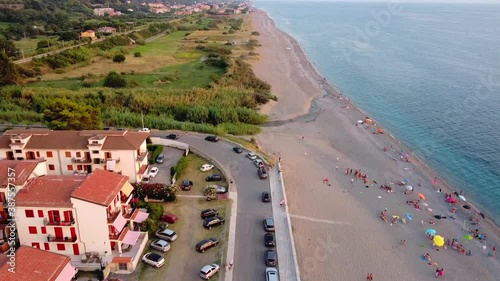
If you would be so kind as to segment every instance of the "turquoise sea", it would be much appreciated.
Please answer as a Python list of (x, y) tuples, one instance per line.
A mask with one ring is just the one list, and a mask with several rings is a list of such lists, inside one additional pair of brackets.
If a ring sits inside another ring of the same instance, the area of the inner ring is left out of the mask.
[(274, 19), (277, 26), (297, 39), (311, 60), (323, 75), (364, 111), (382, 124), (385, 128), (406, 145), (457, 190), (463, 189), (467, 197), (472, 200), (490, 217), (500, 223), (500, 4), (438, 4), (408, 3), (392, 4), (388, 2), (368, 3), (293, 1), (254, 1), (254, 6), (265, 11)]

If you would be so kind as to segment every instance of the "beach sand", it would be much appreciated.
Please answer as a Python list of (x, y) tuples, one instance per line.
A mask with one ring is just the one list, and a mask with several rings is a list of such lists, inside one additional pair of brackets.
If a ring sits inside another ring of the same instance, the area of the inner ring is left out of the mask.
[[(257, 138), (264, 150), (276, 158), (281, 157), (295, 242), (297, 250), (301, 280), (365, 280), (368, 272), (372, 272), (375, 280), (395, 281), (434, 280), (436, 267), (419, 258), (428, 252), (440, 268), (444, 268), (444, 280), (500, 280), (500, 263), (498, 257), (489, 257), (485, 254), (494, 245), (499, 246), (499, 229), (483, 219), (478, 227), (480, 231), (487, 234), (487, 241), (482, 244), (477, 240), (463, 241), (465, 221), (472, 213), (459, 206), (456, 220), (449, 219), (437, 220), (433, 216), (439, 214), (450, 215), (450, 208), (444, 201), (444, 192), (452, 192), (441, 180), (435, 186), (431, 183), (437, 175), (411, 155), (411, 164), (400, 160), (400, 150), (409, 151), (388, 134), (374, 135), (374, 127), (355, 126), (357, 120), (364, 119), (364, 114), (342, 96), (317, 73), (295, 40), (275, 27), (271, 19), (263, 12), (255, 10), (251, 15), (253, 29), (261, 34), (256, 38), (262, 46), (258, 51), (262, 58), (253, 65), (258, 77), (270, 83), (279, 100), (263, 107), (262, 111), (270, 116), (271, 121)], [(450, 247), (438, 251), (432, 248), (432, 243), (425, 233), (428, 228), (434, 229), (445, 238), (459, 238), (461, 243), (471, 252), (472, 256), (461, 255)], [(379, 184), (366, 188), (360, 179), (351, 183), (352, 176), (344, 174), (346, 168), (360, 169)], [(379, 188), (380, 184), (395, 182), (408, 178), (415, 190), (411, 195), (404, 195), (404, 187), (393, 184), (394, 193), (389, 193)], [(406, 213), (412, 214), (413, 220), (405, 224), (399, 222), (391, 226), (380, 219), (379, 214), (385, 207), (390, 218), (393, 214), (404, 218)], [(432, 210), (418, 211), (404, 203), (408, 200), (418, 200), (417, 192), (427, 196), (425, 201)], [(466, 221), (465, 228), (477, 228)], [(406, 240), (406, 246), (399, 245), (400, 240)], [(325, 178), (329, 179), (330, 185), (322, 183)], [(441, 187), (443, 194), (436, 191)], [(481, 248), (487, 246), (486, 252)]]

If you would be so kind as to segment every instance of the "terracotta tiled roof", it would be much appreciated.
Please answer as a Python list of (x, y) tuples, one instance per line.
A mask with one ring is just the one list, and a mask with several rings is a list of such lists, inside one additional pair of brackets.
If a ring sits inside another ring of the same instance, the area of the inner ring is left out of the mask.
[(82, 184), (85, 178), (84, 176), (44, 176), (33, 179), (26, 187), (20, 190), (15, 197), (16, 202), (16, 206), (27, 207), (66, 207), (71, 208), (72, 206), (70, 199), (72, 192)]
[(21, 246), (15, 253), (15, 273), (10, 272), (8, 271), (10, 267), (9, 263), (0, 264), (0, 280), (19, 281), (25, 281), (29, 280), (38, 281), (55, 281), (70, 261), (70, 257), (26, 246)]
[(101, 139), (106, 137), (102, 149), (109, 150), (135, 150), (139, 149), (141, 144), (146, 140), (149, 134), (136, 132), (122, 131), (107, 131), (97, 130), (75, 131), (63, 131), (41, 130), (7, 130), (0, 140), (0, 148), (9, 148), (10, 140), (10, 136), (25, 135), (31, 135), (31, 137), (25, 146), (25, 149), (70, 149), (74, 150), (79, 149), (84, 150), (88, 149), (88, 139)]
[(127, 263), (132, 262), (132, 257), (115, 257), (112, 259), (112, 263)]
[(10, 181), (13, 185), (21, 185), (25, 183), (33, 172), (38, 164), (46, 160), (0, 160), (0, 184), (3, 186), (7, 186), (9, 182), (9, 172), (11, 172), (11, 174), (15, 174), (15, 178), (14, 182)]
[(71, 197), (105, 206), (108, 206), (120, 191), (125, 184), (128, 183), (128, 177), (111, 172), (109, 172), (99, 169), (97, 169), (92, 172), (73, 193)]

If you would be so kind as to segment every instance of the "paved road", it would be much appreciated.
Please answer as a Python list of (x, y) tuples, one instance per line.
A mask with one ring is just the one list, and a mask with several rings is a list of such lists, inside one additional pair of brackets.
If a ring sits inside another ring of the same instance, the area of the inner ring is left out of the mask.
[[(237, 154), (231, 150), (235, 145), (226, 141), (222, 140), (217, 143), (206, 142), (203, 135), (181, 135), (179, 141), (184, 142), (208, 155), (212, 157), (224, 165), (229, 169), (237, 186), (238, 200), (236, 230), (235, 255), (233, 273), (233, 280), (258, 281), (264, 280), (265, 272), (264, 253), (266, 249), (264, 246), (264, 233), (262, 221), (263, 217), (273, 215), (271, 204), (261, 202), (261, 192), (270, 190), (269, 180), (260, 180), (258, 176), (256, 167), (251, 160), (245, 157), (245, 152), (241, 154)], [(154, 137), (165, 137), (167, 133), (154, 133), (150, 134)]]

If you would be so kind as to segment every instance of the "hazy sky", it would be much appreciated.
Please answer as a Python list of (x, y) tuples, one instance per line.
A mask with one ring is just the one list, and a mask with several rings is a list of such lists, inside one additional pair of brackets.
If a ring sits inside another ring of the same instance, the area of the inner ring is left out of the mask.
[(287, 2), (285, 1), (294, 2), (306, 1), (319, 2), (410, 2), (433, 3), (487, 3), (493, 3), (500, 4), (500, 0), (254, 0), (258, 2), (274, 1), (278, 1)]

